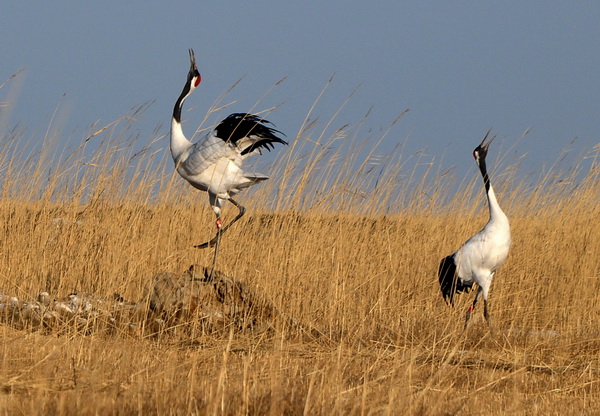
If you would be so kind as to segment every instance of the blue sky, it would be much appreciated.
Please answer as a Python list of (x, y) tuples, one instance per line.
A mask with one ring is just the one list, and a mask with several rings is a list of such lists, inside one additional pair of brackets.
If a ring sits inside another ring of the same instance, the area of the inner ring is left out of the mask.
[[(360, 122), (372, 107), (364, 129), (387, 129), (398, 114), (410, 108), (381, 146), (382, 153), (405, 141), (408, 154), (421, 149), (445, 167), (456, 166), (459, 172), (474, 168), (471, 152), (489, 128), (499, 135), (494, 147), (510, 159), (525, 155), (526, 171), (539, 171), (545, 164), (552, 163), (575, 138), (572, 154), (576, 156), (600, 143), (600, 3), (595, 1), (566, 2), (552, 1), (455, 1), (409, 2), (387, 1), (355, 2), (259, 1), (250, 2), (145, 1), (63, 2), (22, 1), (3, 4), (0, 16), (0, 83), (22, 68), (26, 70), (0, 91), (0, 101), (11, 100), (12, 108), (2, 107), (6, 124), (23, 126), (31, 137), (41, 134), (58, 106), (65, 135), (77, 142), (93, 122), (109, 123), (143, 102), (154, 101), (135, 125), (142, 137), (154, 135), (157, 126), (167, 132), (174, 102), (181, 90), (188, 70), (187, 48), (194, 48), (203, 82), (186, 104), (185, 129), (189, 136), (215, 100), (238, 80), (243, 79), (225, 101), (237, 101), (210, 121), (217, 121), (232, 112), (262, 110), (283, 102), (268, 118), (293, 140), (316, 97), (335, 72), (335, 78), (313, 114), (325, 122), (334, 114), (354, 89), (359, 88), (332, 126)], [(287, 79), (272, 90), (256, 107), (256, 102), (283, 77)], [(527, 128), (530, 132), (523, 141), (518, 139)], [(375, 133), (364, 140), (375, 140)]]

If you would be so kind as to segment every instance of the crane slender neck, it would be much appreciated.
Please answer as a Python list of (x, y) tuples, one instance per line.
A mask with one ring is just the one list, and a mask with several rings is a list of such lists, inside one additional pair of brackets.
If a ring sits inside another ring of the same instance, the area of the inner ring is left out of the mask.
[(175, 104), (173, 111), (173, 118), (177, 123), (181, 123), (181, 113), (183, 105), (184, 102), (189, 95), (191, 91), (190, 86), (190, 82), (187, 82), (182, 92), (178, 98)]
[(483, 158), (479, 160), (479, 167), (483, 180), (486, 191), (486, 193), (489, 193), (490, 187), (491, 187), (490, 180), (487, 170), (485, 158)]
[(490, 179), (488, 174), (486, 165), (485, 158), (479, 160), (479, 167), (483, 180), (485, 188), (488, 201), (489, 212), (490, 216), (490, 221), (498, 220), (502, 219), (508, 221), (506, 216), (500, 207), (494, 191), (491, 185)]
[(184, 135), (181, 123), (181, 113), (184, 102), (191, 92), (191, 81), (187, 81), (182, 92), (178, 98), (174, 106), (172, 118), (170, 144), (171, 154), (176, 164), (181, 156), (191, 145), (191, 143)]

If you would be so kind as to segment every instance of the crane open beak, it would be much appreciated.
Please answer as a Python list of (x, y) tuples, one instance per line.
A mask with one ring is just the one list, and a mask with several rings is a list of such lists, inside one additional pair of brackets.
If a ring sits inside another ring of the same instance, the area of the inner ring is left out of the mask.
[(481, 143), (481, 144), (478, 146), (486, 152), (489, 146), (497, 136), (495, 134), (486, 144), (486, 141), (488, 138), (491, 131), (491, 128), (486, 134)]
[(193, 49), (190, 48), (189, 50), (190, 64), (190, 72), (197, 71), (197, 66), (195, 61), (195, 57)]

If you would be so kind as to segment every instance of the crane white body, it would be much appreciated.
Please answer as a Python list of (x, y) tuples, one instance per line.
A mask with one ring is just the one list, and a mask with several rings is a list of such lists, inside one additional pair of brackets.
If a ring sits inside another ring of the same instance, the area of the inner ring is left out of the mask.
[(216, 215), (220, 216), (222, 204), (240, 191), (260, 181), (268, 179), (265, 175), (243, 172), (242, 161), (259, 150), (249, 152), (242, 156), (242, 151), (254, 142), (250, 140), (245, 140), (240, 144), (236, 145), (217, 136), (214, 130), (210, 132), (194, 145), (184, 137), (181, 131), (181, 124), (174, 122), (172, 127), (171, 142), (171, 150), (176, 169), (180, 176), (189, 182), (192, 186), (209, 194), (209, 201)]
[(511, 243), (510, 227), (508, 218), (500, 208), (491, 185), (488, 196), (490, 219), (483, 229), (468, 240), (453, 254), (458, 279), (465, 285), (477, 284), (481, 289), (483, 297), (487, 299), (490, 286), (496, 271), (504, 263), (508, 256)]

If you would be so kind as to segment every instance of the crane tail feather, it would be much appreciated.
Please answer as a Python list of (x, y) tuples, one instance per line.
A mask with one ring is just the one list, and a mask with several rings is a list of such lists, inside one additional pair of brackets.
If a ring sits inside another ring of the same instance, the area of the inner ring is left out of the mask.
[(472, 287), (472, 283), (467, 284), (462, 281), (457, 274), (456, 265), (454, 259), (454, 255), (451, 255), (444, 258), (440, 263), (438, 274), (441, 292), (446, 303), (453, 306), (453, 300), (456, 293), (464, 292), (468, 293)]

